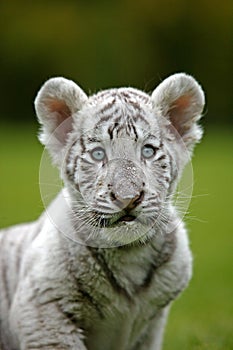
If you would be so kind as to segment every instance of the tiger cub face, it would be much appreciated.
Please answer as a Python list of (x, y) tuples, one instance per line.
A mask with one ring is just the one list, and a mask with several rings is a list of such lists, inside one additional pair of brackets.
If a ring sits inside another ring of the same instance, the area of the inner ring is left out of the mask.
[(204, 94), (198, 83), (191, 77), (185, 74), (175, 74), (160, 84), (150, 96), (139, 90), (131, 88), (112, 89), (100, 92), (88, 98), (84, 92), (72, 81), (62, 78), (53, 78), (46, 82), (39, 92), (35, 103), (37, 115), (42, 127), (40, 140), (48, 149), (54, 162), (60, 167), (63, 180), (69, 195), (69, 205), (72, 213), (71, 219), (75, 228), (88, 240), (101, 240), (116, 245), (126, 244), (134, 241), (146, 239), (169, 222), (172, 195), (182, 171), (190, 156), (194, 145), (200, 140), (202, 133), (197, 123), (201, 116), (204, 104)]

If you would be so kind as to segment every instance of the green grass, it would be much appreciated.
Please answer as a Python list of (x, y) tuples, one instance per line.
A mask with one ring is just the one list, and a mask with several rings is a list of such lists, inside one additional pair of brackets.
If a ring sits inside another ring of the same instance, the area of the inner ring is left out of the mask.
[(233, 258), (233, 192), (232, 188), (233, 172), (233, 143), (232, 130), (207, 130), (203, 141), (197, 148), (193, 159), (194, 177), (194, 196), (190, 208), (190, 213), (186, 219), (190, 234), (191, 245), (194, 257), (194, 275), (189, 287), (179, 300), (174, 303), (170, 316), (165, 339), (164, 350), (192, 350), (214, 350), (219, 349), (228, 350), (233, 349)]
[[(179, 299), (173, 305), (165, 335), (164, 350), (215, 350), (219, 349), (228, 350), (233, 349), (233, 278), (232, 265), (233, 237), (233, 195), (232, 190), (233, 168), (233, 130), (221, 129), (217, 130), (207, 130), (203, 142), (197, 147), (193, 161), (194, 175), (194, 195), (186, 221), (190, 234), (191, 245), (194, 257), (194, 275), (189, 287)], [(33, 220), (42, 212), (43, 206), (40, 198), (39, 183), (39, 165), (42, 152), (42, 148), (37, 141), (35, 127), (24, 126), (15, 128), (1, 126), (0, 151), (0, 172), (1, 176), (0, 187), (0, 228), (19, 222)]]
[(39, 167), (42, 148), (37, 140), (36, 135), (37, 131), (35, 126), (18, 125), (16, 129), (10, 125), (6, 126), (0, 125), (0, 197), (0, 227), (11, 225), (16, 223), (35, 219), (42, 212), (43, 208), (40, 198), (39, 183)]

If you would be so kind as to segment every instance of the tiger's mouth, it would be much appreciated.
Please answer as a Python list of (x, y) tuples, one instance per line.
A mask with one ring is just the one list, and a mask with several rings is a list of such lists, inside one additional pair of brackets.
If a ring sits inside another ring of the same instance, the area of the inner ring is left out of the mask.
[(123, 213), (116, 215), (117, 214), (110, 216), (112, 217), (107, 217), (101, 216), (98, 221), (98, 226), (102, 228), (108, 228), (120, 226), (123, 224), (127, 224), (133, 222), (137, 220), (137, 216), (136, 216), (132, 214), (124, 213)]
[(136, 218), (136, 216), (127, 214), (122, 216), (116, 221), (119, 222), (130, 222), (135, 220)]

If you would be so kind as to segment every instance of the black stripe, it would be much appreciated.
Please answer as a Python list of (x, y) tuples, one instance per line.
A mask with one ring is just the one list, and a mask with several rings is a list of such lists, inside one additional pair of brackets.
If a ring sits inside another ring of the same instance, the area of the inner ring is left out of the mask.
[(111, 125), (108, 129), (108, 134), (110, 135), (110, 139), (113, 139), (113, 133), (115, 129), (119, 126), (119, 121), (118, 123), (119, 118), (116, 119), (118, 120), (114, 122), (113, 125)]
[(128, 96), (132, 98), (132, 94), (133, 95), (140, 99), (144, 100), (145, 102), (149, 102), (150, 99), (149, 96), (148, 96), (142, 92), (137, 90), (135, 90), (131, 88), (129, 88), (125, 93), (123, 90), (122, 94), (125, 94), (123, 95)]
[(106, 111), (110, 110), (115, 103), (116, 102), (116, 98), (114, 96), (112, 100), (112, 101), (108, 103), (101, 109), (99, 109), (101, 110), (97, 112), (99, 113), (103, 113), (103, 115)]
[[(98, 202), (98, 210), (103, 210), (103, 211), (107, 209), (108, 211), (109, 209), (109, 205), (101, 205), (99, 201)], [(101, 216), (101, 213), (100, 212), (96, 212), (96, 214), (99, 214), (97, 215)], [(107, 204), (109, 203), (106, 202), (102, 202)], [(107, 213), (110, 214), (112, 213)]]
[(84, 154), (86, 150), (86, 147), (84, 141), (83, 135), (81, 135), (80, 140), (80, 144), (82, 148), (82, 154)]
[(8, 309), (9, 308), (11, 300), (10, 296), (10, 292), (7, 275), (7, 270), (8, 264), (6, 263), (10, 260), (6, 259), (5, 260), (6, 253), (4, 250), (5, 247), (6, 249), (6, 245), (4, 244), (7, 239), (8, 234), (6, 233), (8, 232), (2, 232), (1, 234), (1, 238), (0, 242), (1, 246), (0, 252), (0, 256), (4, 258), (1, 259), (3, 260), (1, 266), (2, 264), (1, 271), (2, 283), (6, 301), (7, 305)]
[(155, 257), (151, 264), (149, 268), (146, 276), (143, 282), (139, 287), (137, 291), (139, 292), (150, 287), (150, 286), (153, 281), (154, 276), (157, 270), (162, 266), (169, 261), (174, 251), (176, 246), (176, 242), (175, 231), (173, 231), (173, 232), (167, 235), (163, 244), (160, 250), (156, 249), (155, 245), (154, 247), (153, 245), (153, 249), (156, 253)]
[(110, 140), (114, 139), (113, 138), (113, 131), (114, 129), (111, 125), (108, 129), (108, 133), (110, 137)]
[[(100, 318), (104, 318), (103, 312), (98, 304), (98, 303), (93, 297), (86, 289), (84, 285), (80, 279), (77, 279), (77, 278), (73, 271), (72, 266), (69, 266), (69, 272), (72, 277), (73, 277), (73, 281), (74, 281), (77, 288), (77, 290), (81, 295), (81, 297), (85, 299), (94, 307), (98, 314)], [(75, 322), (77, 315), (77, 313), (65, 312), (63, 309), (63, 311), (71, 321)], [(68, 260), (71, 261), (72, 261), (70, 252), (67, 252)], [(78, 303), (80, 302), (79, 298), (75, 297), (74, 296), (75, 300), (71, 300), (71, 302), (73, 301)], [(60, 307), (59, 303), (56, 304)]]
[(108, 121), (109, 121), (110, 118), (112, 118), (112, 115), (107, 115), (107, 116), (100, 118), (100, 119), (96, 125), (95, 128), (98, 128), (103, 122)]
[[(113, 115), (109, 115), (107, 116), (106, 116), (100, 119), (97, 123), (95, 127), (98, 128), (99, 126), (100, 125), (101, 125), (103, 121), (109, 121), (109, 119), (113, 118), (113, 121), (112, 119), (111, 124), (113, 127), (120, 122), (121, 122), (122, 116), (122, 115), (114, 117)], [(115, 113), (117, 111), (116, 109)]]
[(134, 119), (136, 122), (140, 119), (146, 124), (150, 127), (151, 127), (149, 122), (148, 122), (146, 118), (145, 120), (145, 117), (139, 113), (135, 115), (134, 118)]
[(168, 164), (167, 166), (167, 164), (162, 164), (159, 166), (163, 169), (167, 169)]
[[(157, 256), (155, 261), (152, 262), (149, 268), (146, 276), (143, 282), (140, 286), (140, 289), (144, 289), (148, 288), (151, 284), (153, 278), (158, 268), (159, 268), (165, 263), (169, 260), (170, 256), (167, 255), (169, 254), (164, 254), (164, 257), (163, 255), (164, 245), (159, 253), (157, 250), (158, 254), (158, 256)], [(165, 242), (164, 246), (166, 244)]]
[(71, 160), (71, 155), (73, 150), (73, 146), (74, 148), (78, 142), (78, 140), (75, 140), (71, 147), (70, 146), (69, 150), (66, 155), (66, 165), (67, 165), (69, 164)]
[(132, 132), (132, 128), (135, 135), (135, 141), (137, 141), (138, 137), (138, 135), (135, 126), (134, 127), (133, 123), (129, 122), (126, 124), (125, 124), (124, 120), (121, 124), (118, 122), (121, 118), (118, 117), (115, 121), (114, 125), (109, 127), (108, 129), (108, 133), (110, 137), (110, 139), (113, 139), (113, 133), (115, 129), (117, 134), (118, 135), (121, 130), (126, 130), (130, 136)]
[(105, 98), (113, 97), (117, 96), (117, 90), (115, 89), (111, 89), (109, 90), (104, 90), (97, 93), (94, 97), (94, 98), (98, 100), (101, 99), (101, 100)]
[(138, 139), (138, 133), (137, 133), (135, 125), (132, 123), (130, 125), (132, 128), (134, 132), (135, 136), (135, 141), (139, 140)]
[(122, 125), (119, 125), (116, 131), (117, 135), (118, 135), (121, 130), (126, 130), (126, 125), (124, 124), (120, 124)]
[(166, 155), (164, 155), (166, 154), (162, 155), (157, 159), (156, 160), (156, 161), (160, 161), (166, 159)]
[[(95, 127), (97, 128), (104, 122), (108, 121), (115, 116), (111, 114), (108, 115), (103, 116), (105, 117), (100, 118), (98, 122)], [(117, 123), (121, 120), (122, 116), (121, 115), (112, 120), (112, 124)], [(117, 107), (114, 112), (114, 114), (120, 110)]]
[(84, 158), (82, 158), (81, 161), (86, 164), (93, 166), (93, 162), (91, 162)]
[(141, 104), (136, 101), (129, 100), (128, 104), (129, 103), (132, 107), (133, 105), (133, 108), (140, 112), (142, 111), (142, 109), (140, 105)]
[(5, 293), (4, 292), (5, 300), (6, 304), (7, 302), (7, 308), (11, 307), (10, 306), (11, 299), (10, 296), (10, 292), (8, 283), (7, 274), (7, 270), (6, 272), (7, 267), (4, 261), (3, 262), (3, 266), (1, 270), (2, 270), (2, 281), (3, 289)]
[[(86, 172), (90, 171), (92, 166), (93, 166), (93, 164), (89, 164), (85, 163), (87, 164), (81, 164), (80, 169), (81, 170), (85, 172), (86, 170)], [(92, 181), (94, 180), (90, 177), (92, 176), (88, 176), (88, 177), (85, 178)], [(89, 173), (88, 175), (90, 175)]]
[(88, 142), (90, 143), (94, 143), (101, 142), (101, 140), (98, 140), (100, 139), (95, 136), (91, 136), (93, 137), (88, 137)]
[(74, 180), (74, 176), (76, 171), (77, 165), (78, 159), (79, 161), (79, 156), (77, 155), (74, 160), (72, 171), (71, 176), (73, 176), (73, 180)]
[(150, 266), (146, 276), (142, 284), (141, 286), (140, 284), (140, 290), (145, 289), (149, 287), (152, 281), (153, 276), (154, 278), (155, 271), (156, 271), (158, 267), (154, 261)]
[(88, 301), (96, 310), (100, 318), (102, 319), (104, 318), (104, 314), (103, 314), (102, 310), (99, 305), (95, 300), (90, 293), (89, 294), (85, 288), (80, 284), (80, 281), (78, 284), (78, 290), (82, 295), (82, 297)]
[(120, 95), (128, 99), (130, 99), (132, 97), (130, 92), (127, 90), (126, 91), (122, 91), (121, 90)]
[[(119, 116), (115, 118), (113, 122), (114, 123), (114, 127), (117, 127), (118, 126), (121, 121), (122, 123), (122, 116)], [(124, 124), (124, 121), (123, 122)]]
[(93, 187), (93, 185), (91, 184), (87, 185), (86, 183), (82, 182), (80, 183), (79, 183), (75, 185), (76, 189), (78, 189), (80, 192), (80, 185), (85, 185), (84, 191), (85, 190), (86, 192), (86, 190), (94, 188)]
[(177, 177), (177, 170), (176, 165), (175, 165), (171, 156), (169, 152), (168, 155), (169, 159), (170, 171), (170, 185), (168, 189), (169, 192), (172, 188), (172, 186)]
[(119, 284), (112, 271), (109, 267), (103, 255), (98, 249), (91, 247), (87, 246), (88, 249), (92, 255), (92, 256), (95, 260), (101, 267), (105, 274), (113, 289), (118, 293), (122, 295), (128, 299), (129, 300), (131, 300), (131, 297), (127, 290), (125, 289)]
[(80, 191), (80, 189), (79, 184), (75, 184), (75, 188), (79, 193)]
[(129, 105), (133, 106), (133, 108), (139, 111), (141, 111), (142, 107), (141, 109), (140, 101), (139, 103), (137, 100), (132, 100), (133, 97), (136, 98), (134, 97), (136, 96), (132, 96), (132, 94), (131, 93), (123, 92), (121, 94), (122, 97), (123, 95), (125, 102)]

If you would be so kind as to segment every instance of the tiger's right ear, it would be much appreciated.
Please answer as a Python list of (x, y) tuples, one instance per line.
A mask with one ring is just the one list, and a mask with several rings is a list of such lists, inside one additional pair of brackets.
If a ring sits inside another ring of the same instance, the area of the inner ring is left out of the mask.
[(203, 90), (196, 80), (192, 76), (182, 73), (177, 73), (164, 80), (154, 91), (151, 97), (155, 113), (166, 119), (178, 133), (188, 149), (192, 150), (194, 146), (201, 138), (202, 134), (202, 130), (198, 123), (202, 115), (205, 102), (205, 98)]
[(41, 88), (35, 100), (35, 109), (39, 122), (42, 126), (42, 129), (39, 138), (42, 144), (44, 144), (52, 156), (56, 164), (58, 161), (61, 149), (63, 148), (67, 140), (68, 134), (72, 131), (74, 118), (75, 114), (79, 111), (87, 100), (87, 96), (77, 84), (70, 80), (60, 77), (49, 79)]

